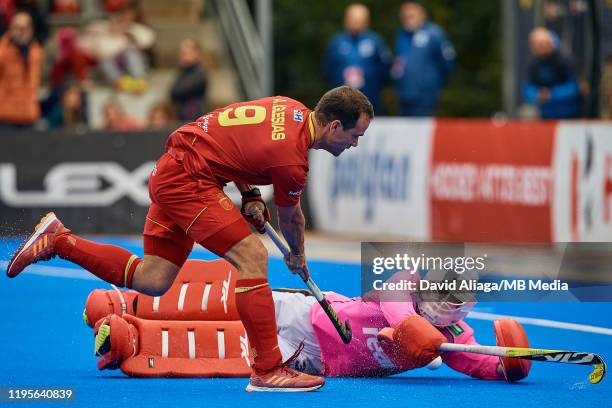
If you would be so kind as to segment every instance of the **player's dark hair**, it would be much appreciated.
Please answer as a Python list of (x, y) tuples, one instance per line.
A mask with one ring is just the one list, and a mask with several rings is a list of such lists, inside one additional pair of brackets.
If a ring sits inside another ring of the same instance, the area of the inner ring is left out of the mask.
[(318, 102), (315, 108), (315, 116), (318, 123), (323, 127), (334, 120), (340, 120), (344, 129), (347, 130), (355, 127), (358, 120), (361, 114), (366, 114), (371, 120), (374, 116), (374, 111), (372, 105), (368, 99), (362, 92), (355, 88), (347, 86), (340, 86), (325, 93)]

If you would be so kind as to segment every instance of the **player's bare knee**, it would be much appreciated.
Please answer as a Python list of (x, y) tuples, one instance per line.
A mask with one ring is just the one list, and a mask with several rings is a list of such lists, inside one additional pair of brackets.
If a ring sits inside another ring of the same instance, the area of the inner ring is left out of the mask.
[(253, 278), (265, 278), (267, 274), (268, 257), (268, 253), (265, 247), (257, 237), (250, 235), (238, 243), (225, 254), (225, 259), (234, 265), (238, 270), (238, 279)]
[(159, 274), (153, 278), (148, 282), (146, 294), (153, 296), (161, 296), (165, 294), (171, 287), (174, 281), (175, 275), (163, 274)]
[(268, 258), (268, 254), (267, 250), (263, 244), (258, 240), (258, 244), (254, 246), (253, 251), (251, 257), (252, 261), (249, 263), (252, 268), (257, 270), (260, 275), (265, 276), (267, 275)]
[(259, 239), (255, 238), (249, 244), (246, 248), (244, 256), (240, 258), (240, 261), (237, 267), (238, 269), (238, 276), (240, 279), (249, 278), (264, 278), (267, 276), (268, 254), (266, 249)]
[(169, 261), (157, 256), (145, 255), (143, 266), (134, 277), (132, 288), (142, 293), (152, 296), (160, 296), (167, 292), (172, 285), (177, 275), (180, 268)]

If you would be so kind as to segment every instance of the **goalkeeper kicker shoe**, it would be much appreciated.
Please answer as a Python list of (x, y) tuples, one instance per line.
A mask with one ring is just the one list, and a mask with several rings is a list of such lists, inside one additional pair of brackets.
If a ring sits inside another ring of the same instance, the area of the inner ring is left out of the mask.
[(54, 246), (54, 242), (57, 236), (70, 232), (59, 220), (53, 212), (50, 212), (40, 220), (39, 224), (35, 228), (33, 233), (24, 241), (13, 255), (7, 267), (7, 277), (14, 278), (28, 266), (39, 261), (48, 260), (56, 255)]

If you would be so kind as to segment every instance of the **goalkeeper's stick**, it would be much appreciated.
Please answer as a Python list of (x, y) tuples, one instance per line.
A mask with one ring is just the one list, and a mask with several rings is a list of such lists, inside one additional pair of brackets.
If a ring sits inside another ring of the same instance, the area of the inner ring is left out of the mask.
[(536, 361), (562, 363), (584, 365), (591, 365), (594, 369), (589, 376), (589, 381), (593, 384), (599, 383), (603, 378), (606, 372), (606, 363), (598, 354), (581, 352), (558, 350), (552, 350), (529, 348), (522, 348), (491, 346), (472, 345), (466, 344), (442, 343), (438, 349), (440, 351), (449, 352), (465, 352), (504, 357), (518, 358)]
[[(318, 287), (309, 275), (305, 267), (300, 274), (299, 274), (331, 321), (345, 345), (351, 342), (352, 334), (349, 321), (345, 320), (344, 325), (331, 305), (324, 296)], [(285, 257), (289, 256), (290, 250), (287, 245), (268, 222), (266, 222), (265, 227), (266, 233)]]

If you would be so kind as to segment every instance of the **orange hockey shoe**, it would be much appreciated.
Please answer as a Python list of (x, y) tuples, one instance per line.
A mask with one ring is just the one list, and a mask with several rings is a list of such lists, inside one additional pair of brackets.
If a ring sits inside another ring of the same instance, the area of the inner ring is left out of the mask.
[(293, 363), (304, 348), (303, 341), (294, 354), (289, 359), (279, 366), (267, 372), (259, 372), (253, 369), (246, 391), (251, 392), (305, 392), (317, 390), (323, 386), (325, 382), (322, 377), (315, 376), (300, 372), (289, 367)]
[(61, 234), (70, 232), (59, 220), (52, 211), (42, 218), (32, 234), (24, 241), (13, 255), (7, 267), (7, 275), (10, 279), (15, 277), (28, 266), (34, 263), (44, 260), (48, 260), (55, 256), (54, 241), (57, 236)]
[(246, 391), (251, 392), (304, 392), (317, 390), (324, 385), (324, 378), (311, 375), (297, 371), (284, 365), (275, 368), (269, 372), (259, 373), (254, 370), (251, 375)]

